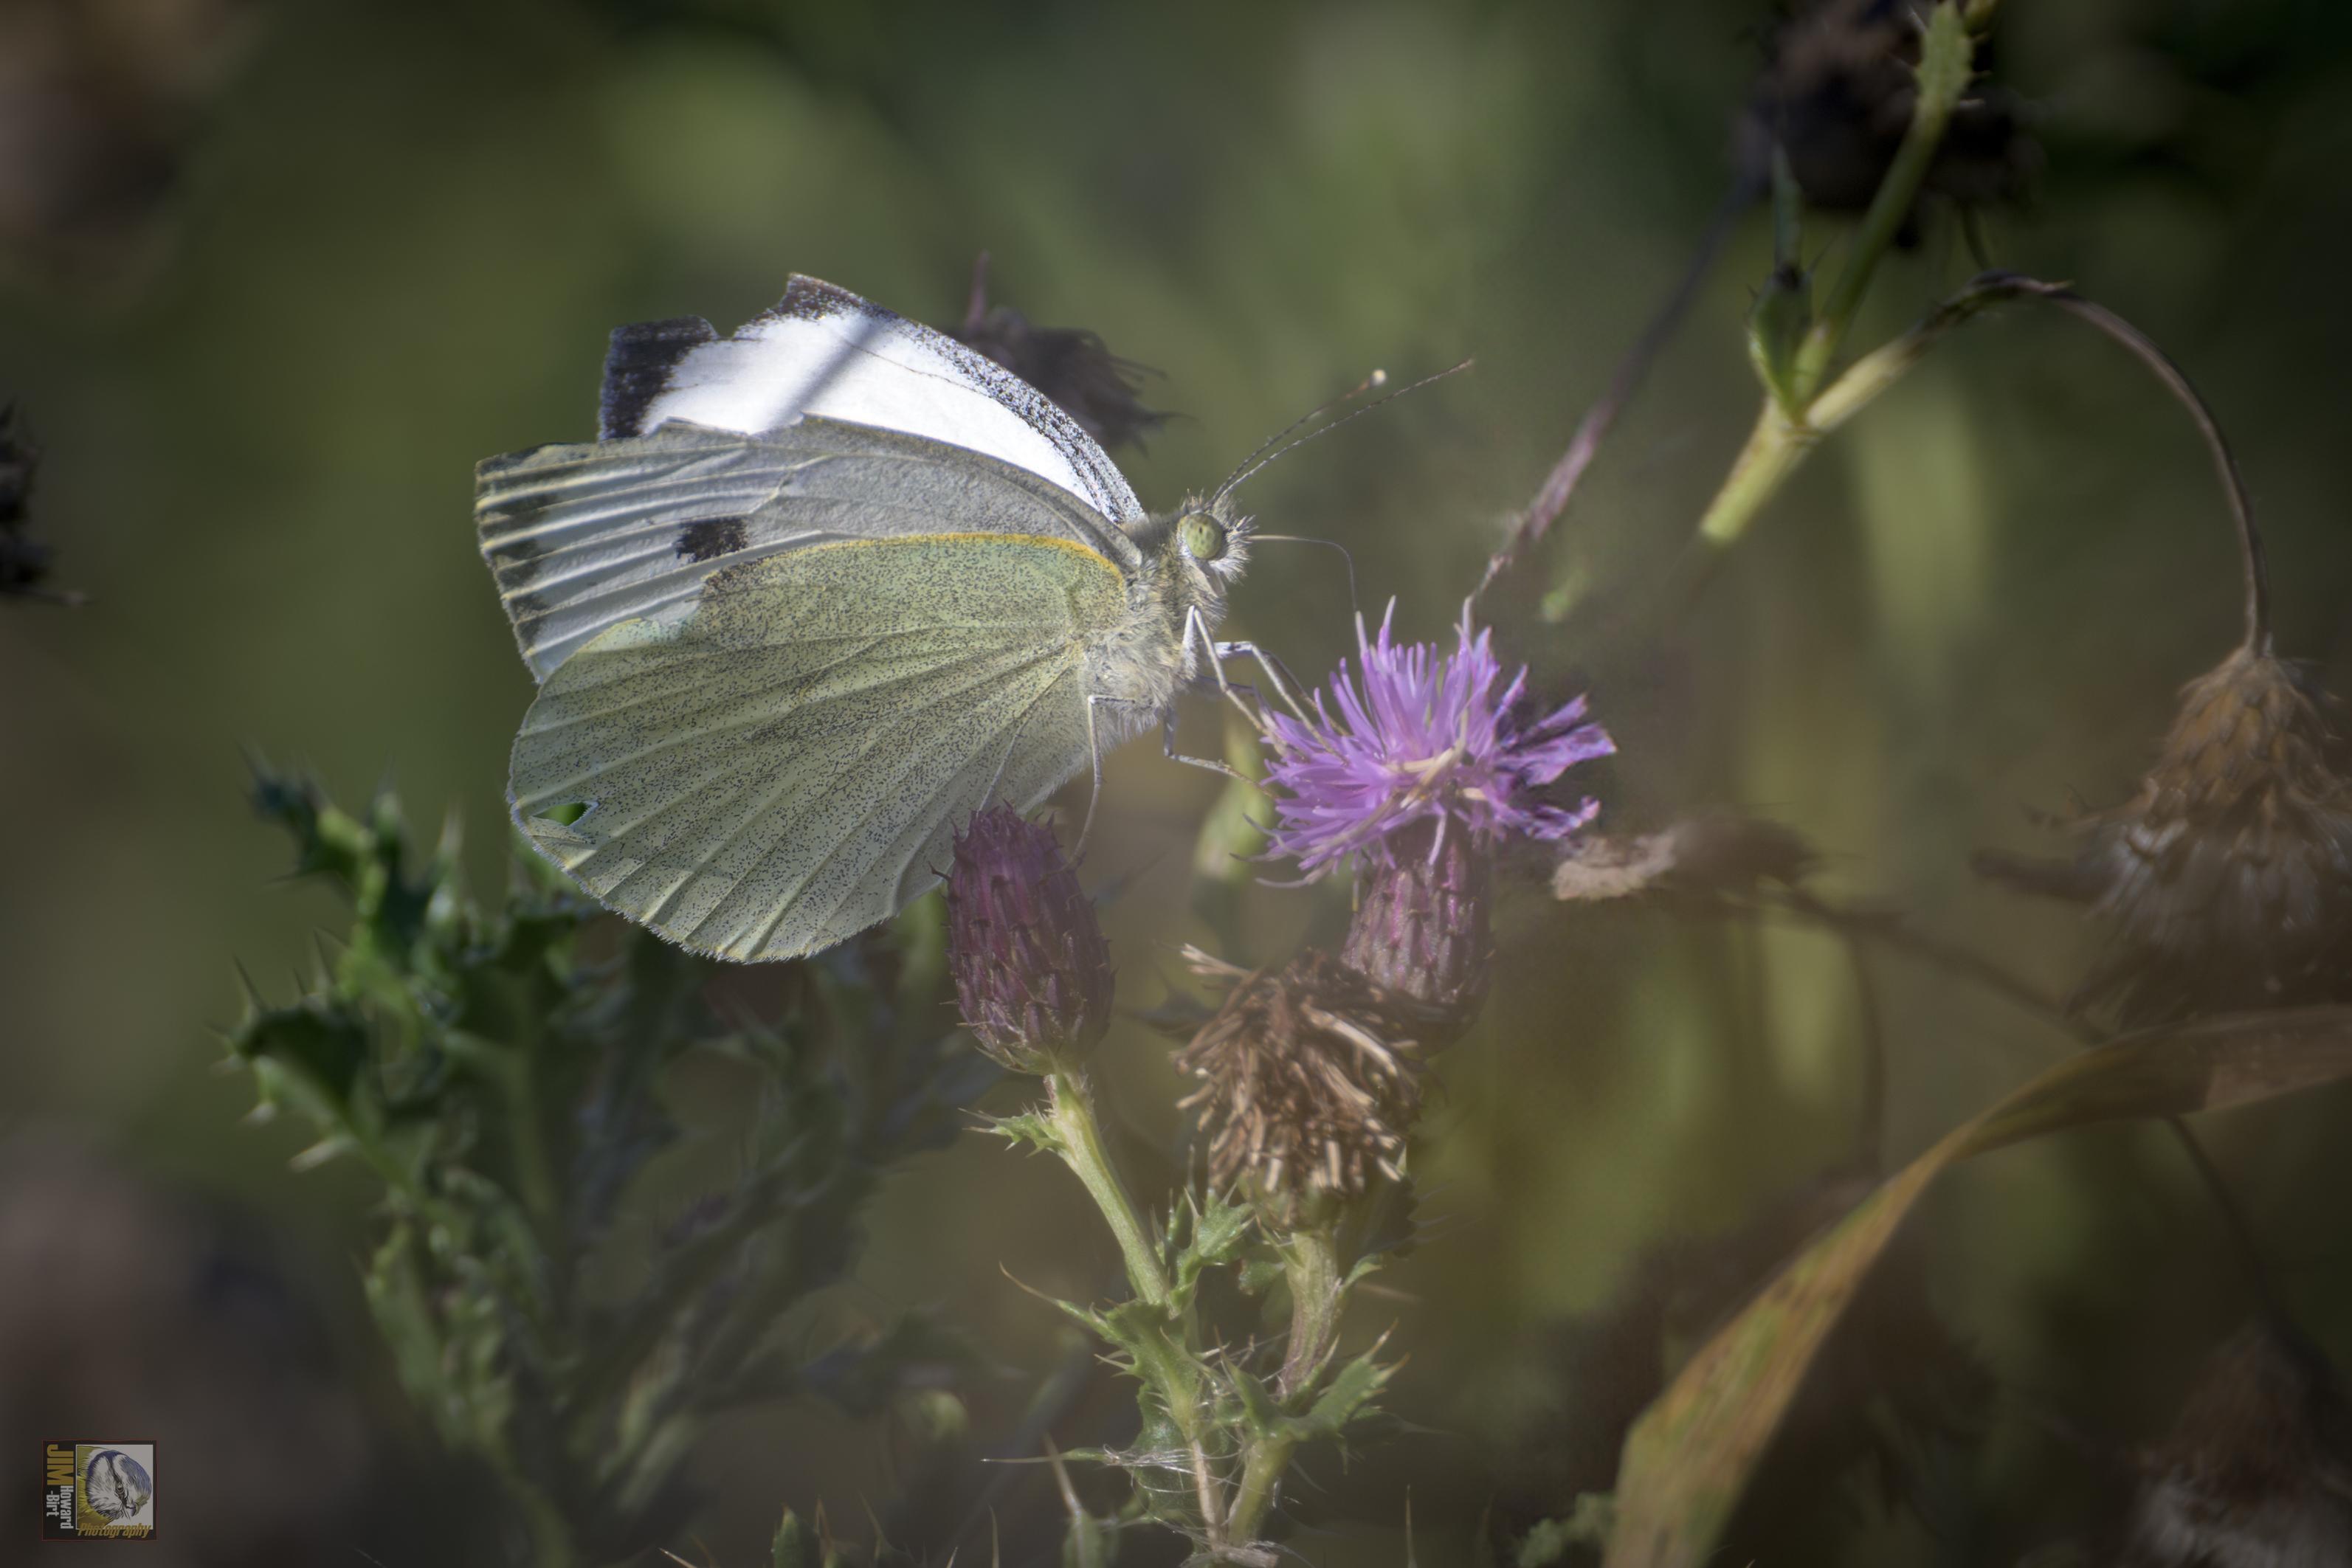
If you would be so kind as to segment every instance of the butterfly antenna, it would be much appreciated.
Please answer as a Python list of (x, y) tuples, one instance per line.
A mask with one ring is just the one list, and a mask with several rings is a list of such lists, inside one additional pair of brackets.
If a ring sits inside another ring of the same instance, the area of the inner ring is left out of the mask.
[[(1475, 361), (1466, 358), (1455, 365), (1392, 391), (1356, 410), (1269, 453), (1263, 445), (1248, 463), (1213, 494), (1213, 502), (1223, 497), (1260, 469), (1310, 441), (1324, 436), (1391, 401), (1471, 368)], [(1378, 381), (1368, 380), (1364, 386), (1380, 384)], [(1385, 377), (1376, 371), (1375, 375), (1384, 382)]]
[(1386, 384), (1386, 371), (1376, 368), (1354, 387), (1312, 409), (1270, 436), (1244, 460), (1234, 474), (1218, 487), (1213, 497), (1221, 497), (1233, 488), (1244, 470), (1247, 470), (1263, 455), (1305, 424), (1368, 391)]
[(1339, 553), (1346, 562), (1351, 615), (1360, 613), (1357, 596), (1356, 573), (1351, 553), (1339, 541), (1311, 537), (1253, 533), (1249, 538), (1253, 544), (1263, 542), (1297, 542), (1332, 549)]

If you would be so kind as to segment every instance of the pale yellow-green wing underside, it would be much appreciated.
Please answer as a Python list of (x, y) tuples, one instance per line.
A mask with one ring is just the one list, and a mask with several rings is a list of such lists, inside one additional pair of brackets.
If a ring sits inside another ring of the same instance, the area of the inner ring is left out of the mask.
[(934, 883), (949, 866), (953, 831), (994, 800), (1030, 810), (1087, 762), (1086, 650), (1127, 614), (1125, 578), (1103, 555), (1065, 541), (1002, 534), (945, 534), (818, 545), (718, 573), (691, 618), (671, 628), (636, 620), (613, 628), (567, 659), (541, 685), (511, 752), (510, 798), (517, 821), (535, 843), (603, 902), (688, 948), (737, 960), (778, 959), (819, 950), (887, 917)]

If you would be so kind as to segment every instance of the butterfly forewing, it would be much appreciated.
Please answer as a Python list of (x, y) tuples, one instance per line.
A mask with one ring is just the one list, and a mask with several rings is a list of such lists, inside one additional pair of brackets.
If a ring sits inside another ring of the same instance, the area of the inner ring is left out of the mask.
[(822, 948), (891, 915), (946, 870), (954, 826), (992, 800), (1030, 809), (1087, 762), (1086, 653), (1125, 612), (1127, 581), (1110, 558), (1063, 538), (1003, 535), (976, 551), (968, 537), (918, 535), (795, 549), (720, 571), (682, 623), (633, 621), (604, 632), (547, 677), (518, 737), (511, 760), (515, 816), (535, 841), (602, 900), (687, 946), (736, 959), (782, 958)]
[(541, 679), (606, 629), (639, 616), (674, 622), (690, 612), (713, 572), (817, 543), (949, 531), (1024, 534), (1078, 543), (1131, 571), (1140, 559), (1126, 533), (1061, 487), (1024, 468), (927, 438), (811, 416), (765, 437), (674, 423), (648, 435), (593, 444), (548, 446), (486, 462), (478, 467), (477, 519), (481, 542), (526, 660)]

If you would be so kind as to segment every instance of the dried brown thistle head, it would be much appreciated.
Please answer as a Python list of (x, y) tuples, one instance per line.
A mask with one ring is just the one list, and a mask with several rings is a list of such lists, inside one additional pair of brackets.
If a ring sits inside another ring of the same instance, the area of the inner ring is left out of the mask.
[(2165, 1443), (2137, 1458), (2141, 1479), (2130, 1508), (2125, 1559), (2134, 1568), (2179, 1568), (2227, 1563), (2316, 1564), (2352, 1562), (2352, 1416), (2335, 1370), (2319, 1350), (2285, 1324), (2263, 1322), (2249, 1325), (2223, 1344), (2206, 1363)]
[(1164, 423), (1167, 416), (1142, 404), (1139, 395), (1147, 369), (1109, 351), (1099, 335), (1085, 329), (1041, 327), (1012, 306), (987, 304), (987, 255), (978, 257), (966, 319), (950, 334), (1027, 382), (1056, 403), (1107, 449), (1137, 444)]
[(1231, 987), (1223, 1005), (1173, 1060), (1202, 1083), (1182, 1103), (1198, 1110), (1209, 1146), (1210, 1175), (1219, 1186), (1241, 1186), (1257, 1200), (1290, 1216), (1326, 1198), (1343, 1202), (1364, 1195), (1379, 1176), (1399, 1179), (1408, 1135), (1420, 1110), (1423, 1009), (1377, 986), (1329, 954), (1306, 948), (1279, 970), (1242, 971), (1192, 949), (1187, 955), (1196, 973)]
[[(1825, 211), (1861, 212), (1874, 198), (1907, 129), (1915, 106), (1920, 8), (1885, 0), (1812, 0), (1797, 7), (1768, 38), (1768, 61), (1737, 131), (1735, 160), (1750, 177), (1761, 179), (1777, 142), (1809, 204)], [(1926, 188), (1966, 205), (1979, 205), (2013, 196), (2038, 164), (2039, 152), (2025, 134), (2021, 106), (2010, 94), (1980, 86), (1956, 111), (1927, 178)]]
[(2126, 1027), (2155, 1025), (2220, 1011), (2352, 1001), (2352, 760), (2331, 718), (2332, 700), (2299, 666), (2248, 646), (2189, 685), (2158, 760), (2132, 799), (2073, 824), (2082, 841), (2073, 862), (2043, 862), (1982, 854), (1979, 869), (2019, 886), (2084, 901), (2110, 927), (2111, 947), (2078, 992), (2078, 1004), (2110, 1003)]

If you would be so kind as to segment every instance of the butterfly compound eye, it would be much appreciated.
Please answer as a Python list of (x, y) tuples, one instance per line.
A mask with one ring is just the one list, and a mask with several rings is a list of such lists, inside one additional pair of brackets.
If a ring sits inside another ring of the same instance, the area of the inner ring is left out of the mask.
[(1227, 534), (1223, 525), (1206, 513), (1194, 512), (1182, 516), (1178, 524), (1179, 540), (1185, 552), (1197, 560), (1211, 561), (1222, 557), (1227, 549)]

